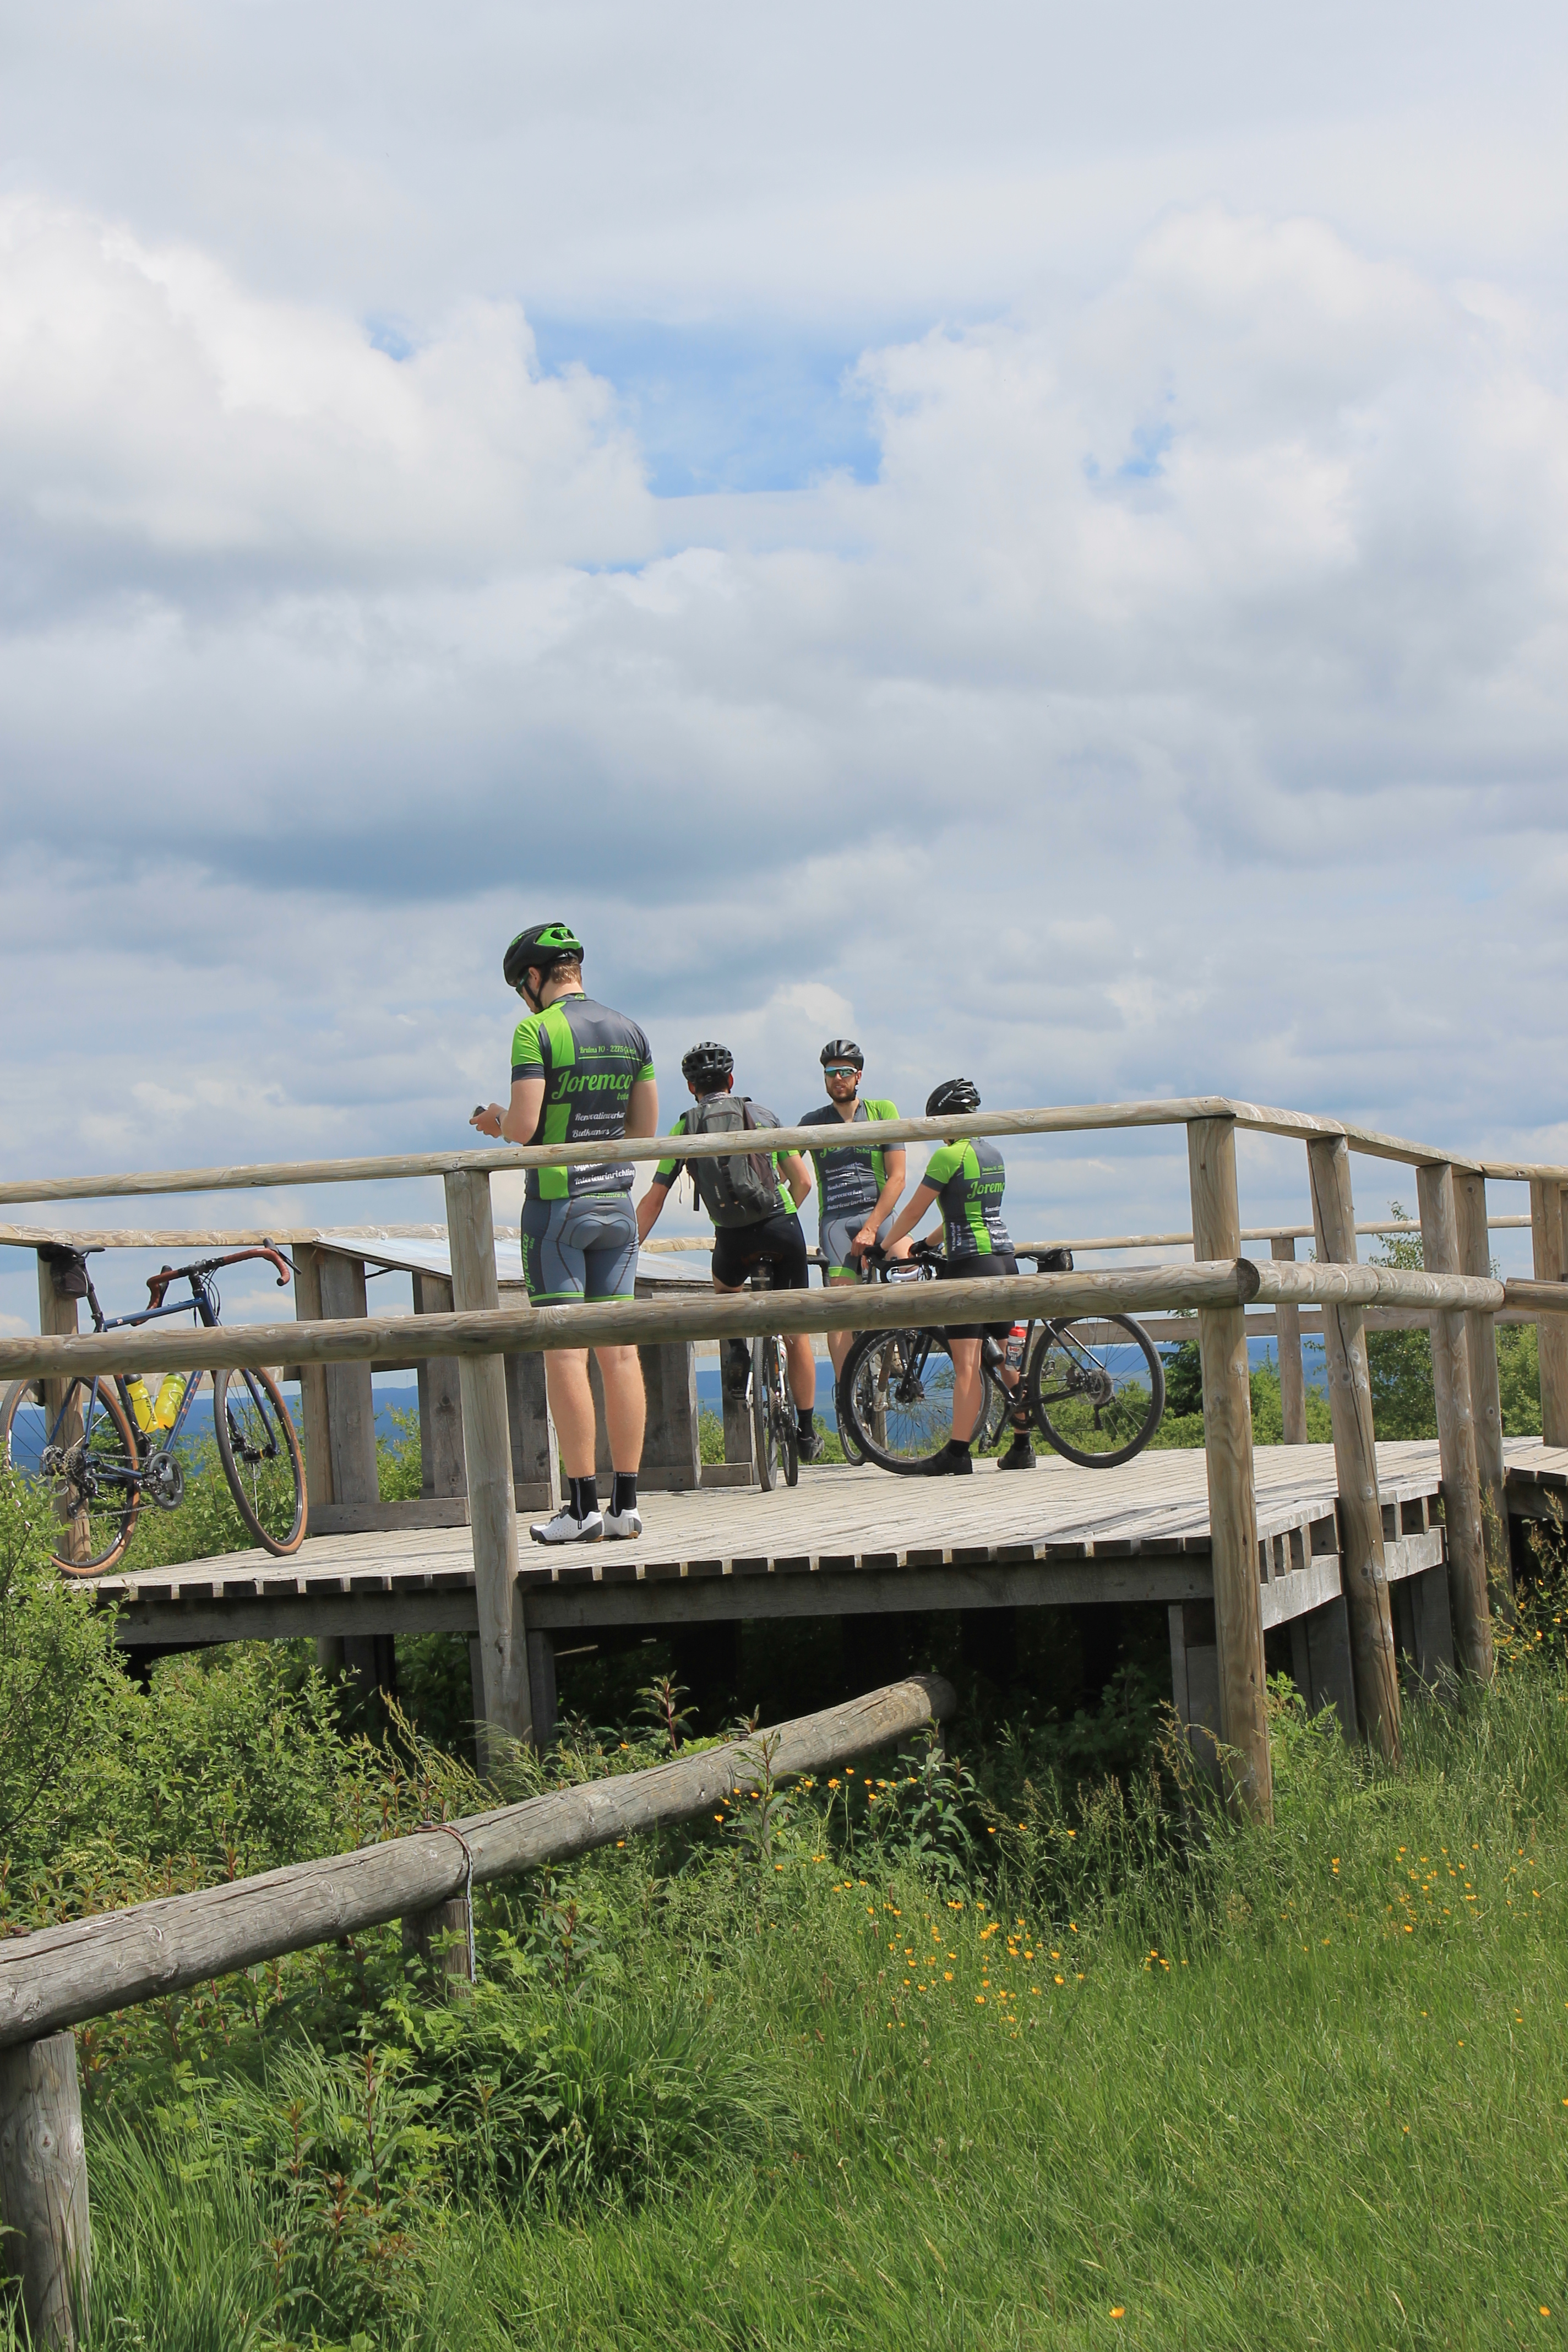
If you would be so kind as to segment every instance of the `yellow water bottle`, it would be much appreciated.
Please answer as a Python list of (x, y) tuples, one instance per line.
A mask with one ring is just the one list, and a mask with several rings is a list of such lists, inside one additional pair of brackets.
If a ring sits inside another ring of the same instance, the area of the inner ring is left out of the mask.
[(160, 1387), (153, 1413), (153, 1425), (163, 1430), (171, 1429), (177, 1418), (186, 1384), (186, 1375), (177, 1372), (173, 1372), (165, 1376)]
[(138, 1429), (144, 1434), (155, 1425), (157, 1409), (142, 1377), (138, 1375), (128, 1381), (127, 1387)]

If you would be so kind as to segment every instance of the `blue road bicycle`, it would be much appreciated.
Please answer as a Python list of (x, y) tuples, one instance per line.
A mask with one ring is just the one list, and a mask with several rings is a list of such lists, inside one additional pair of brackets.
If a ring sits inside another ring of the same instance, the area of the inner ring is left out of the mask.
[[(54, 1562), (65, 1573), (86, 1577), (100, 1574), (122, 1559), (143, 1503), (172, 1511), (183, 1498), (185, 1471), (180, 1447), (204, 1375), (172, 1373), (153, 1384), (139, 1375), (15, 1383), (0, 1406), (0, 1441), (4, 1462), (45, 1489), (60, 1528)], [(224, 1474), (245, 1525), (261, 1547), (279, 1557), (296, 1551), (306, 1532), (307, 1507), (303, 1459), (295, 1426), (272, 1373), (249, 1369), (211, 1374), (216, 1441)], [(149, 1304), (143, 1311), (107, 1319), (87, 1271), (87, 1253), (58, 1245), (41, 1251), (63, 1296), (88, 1298), (95, 1331), (118, 1330), (188, 1313), (207, 1328), (218, 1327), (220, 1300), (212, 1276), (220, 1267), (260, 1257), (277, 1267), (279, 1287), (289, 1282), (289, 1264), (276, 1248), (253, 1247), (177, 1269), (167, 1265), (148, 1280)], [(167, 1293), (174, 1283), (188, 1283), (190, 1297), (170, 1301)]]

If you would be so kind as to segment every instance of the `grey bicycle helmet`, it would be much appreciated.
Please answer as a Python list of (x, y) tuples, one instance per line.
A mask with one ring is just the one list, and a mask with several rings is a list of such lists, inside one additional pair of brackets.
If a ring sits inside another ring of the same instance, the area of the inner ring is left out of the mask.
[(925, 1115), (929, 1118), (937, 1118), (952, 1113), (963, 1114), (978, 1110), (981, 1106), (981, 1097), (973, 1084), (966, 1078), (954, 1078), (942, 1083), (931, 1093), (926, 1101)]
[(682, 1074), (690, 1083), (716, 1083), (733, 1073), (733, 1058), (729, 1049), (715, 1041), (701, 1041), (689, 1050), (680, 1062)]
[(580, 962), (584, 953), (584, 946), (570, 926), (558, 920), (531, 927), (517, 934), (510, 943), (503, 961), (503, 974), (508, 986), (519, 988), (528, 969), (547, 972), (563, 961)]
[(828, 1042), (823, 1048), (819, 1058), (824, 1068), (836, 1065), (853, 1066), (859, 1070), (864, 1068), (864, 1055), (858, 1044), (846, 1038), (837, 1038)]

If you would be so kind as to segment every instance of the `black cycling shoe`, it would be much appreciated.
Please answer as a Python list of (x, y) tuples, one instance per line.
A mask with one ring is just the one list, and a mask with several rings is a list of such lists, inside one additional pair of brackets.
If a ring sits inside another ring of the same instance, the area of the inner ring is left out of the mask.
[(927, 1461), (922, 1466), (922, 1474), (931, 1475), (972, 1475), (973, 1468), (973, 1459), (967, 1451), (954, 1453), (945, 1446), (942, 1451)]
[(999, 1471), (1020, 1470), (1033, 1470), (1037, 1466), (1037, 1457), (1027, 1435), (1019, 1434), (1015, 1437), (1007, 1451), (998, 1457), (996, 1466)]
[(825, 1439), (821, 1432), (814, 1430), (809, 1433), (800, 1433), (797, 1436), (797, 1448), (799, 1460), (803, 1463), (813, 1464), (820, 1462), (824, 1457), (826, 1451)]

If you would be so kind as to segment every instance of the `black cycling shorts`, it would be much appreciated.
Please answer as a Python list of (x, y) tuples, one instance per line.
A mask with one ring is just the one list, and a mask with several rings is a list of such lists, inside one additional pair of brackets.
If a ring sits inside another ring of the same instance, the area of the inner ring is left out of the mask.
[(797, 1214), (782, 1210), (752, 1223), (717, 1228), (711, 1263), (713, 1282), (726, 1288), (741, 1288), (760, 1261), (768, 1261), (773, 1289), (805, 1289), (810, 1285), (806, 1242)]
[[(964, 1280), (1016, 1275), (1018, 1271), (1016, 1261), (1011, 1253), (994, 1253), (987, 1255), (975, 1254), (937, 1261), (939, 1280)], [(989, 1337), (1004, 1345), (1013, 1319), (1010, 1316), (1000, 1323), (945, 1328), (948, 1339), (973, 1339)]]

